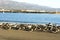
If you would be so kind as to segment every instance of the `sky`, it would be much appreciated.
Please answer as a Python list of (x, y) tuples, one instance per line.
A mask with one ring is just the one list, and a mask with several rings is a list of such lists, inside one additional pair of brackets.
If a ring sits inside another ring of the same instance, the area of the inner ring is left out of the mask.
[(42, 6), (46, 6), (54, 8), (60, 8), (60, 0), (15, 0), (13, 1), (21, 2), (25, 2), (33, 4), (41, 5)]

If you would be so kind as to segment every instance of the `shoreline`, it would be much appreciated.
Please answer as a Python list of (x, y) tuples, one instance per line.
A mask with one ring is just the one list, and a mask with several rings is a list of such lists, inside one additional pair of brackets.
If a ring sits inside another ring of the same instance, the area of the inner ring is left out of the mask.
[[(0, 22), (0, 24), (6, 23), (13, 24), (28, 24), (39, 25), (45, 25), (49, 23), (27, 23), (15, 22)], [(53, 24), (57, 24), (56, 25), (60, 26), (60, 23), (56, 23), (58, 24), (55, 23), (51, 23)]]

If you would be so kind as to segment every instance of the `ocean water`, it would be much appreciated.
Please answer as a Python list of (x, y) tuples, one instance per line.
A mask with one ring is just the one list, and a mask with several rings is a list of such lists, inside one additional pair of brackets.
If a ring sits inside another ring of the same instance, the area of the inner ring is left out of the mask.
[(44, 14), (36, 14), (32, 13), (34, 14), (30, 13), (0, 13), (0, 22), (12, 22), (25, 23), (33, 23), (37, 24), (42, 23), (50, 23), (48, 22), (60, 24), (60, 14), (46, 14), (48, 13)]

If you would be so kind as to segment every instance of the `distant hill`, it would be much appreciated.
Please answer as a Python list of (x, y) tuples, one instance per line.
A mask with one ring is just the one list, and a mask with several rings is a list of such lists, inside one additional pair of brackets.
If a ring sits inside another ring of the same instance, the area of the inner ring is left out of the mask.
[[(0, 9), (4, 8), (5, 9), (19, 9), (17, 10), (22, 9), (29, 9), (42, 10), (53, 11), (57, 11), (56, 10), (55, 8), (51, 8), (46, 6), (41, 6), (33, 4), (26, 3), (22, 2), (18, 2), (10, 0), (0, 0)], [(59, 11), (60, 11), (60, 9), (56, 9)]]

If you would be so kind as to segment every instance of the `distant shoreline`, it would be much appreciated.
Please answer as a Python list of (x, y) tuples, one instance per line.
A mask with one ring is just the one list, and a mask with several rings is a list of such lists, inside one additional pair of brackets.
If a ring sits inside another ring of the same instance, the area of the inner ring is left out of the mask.
[(58, 13), (56, 14), (60, 14), (60, 12), (49, 11), (41, 10), (8, 10), (2, 9), (1, 8), (0, 13), (41, 13), (45, 14), (44, 13), (54, 14)]

